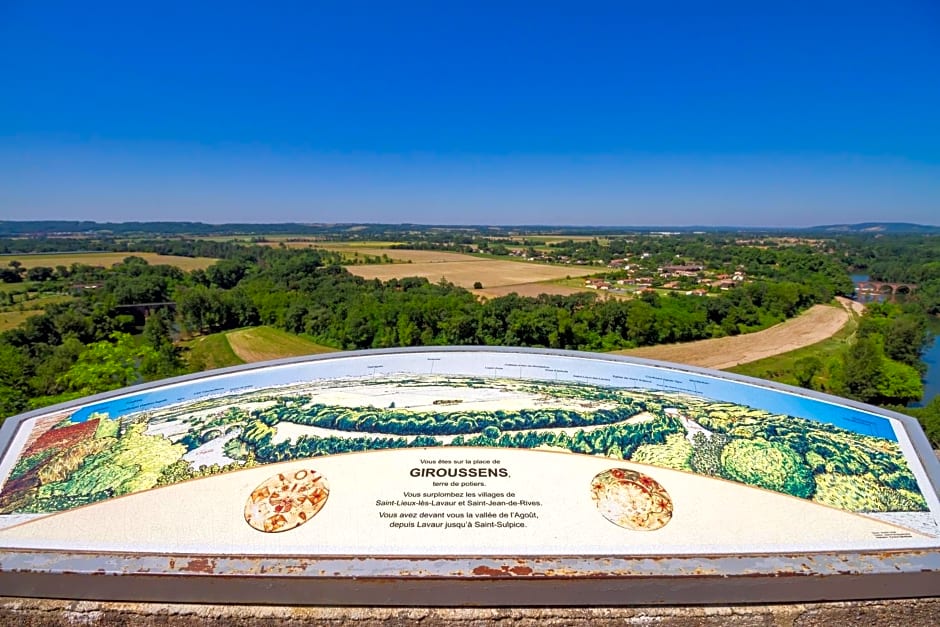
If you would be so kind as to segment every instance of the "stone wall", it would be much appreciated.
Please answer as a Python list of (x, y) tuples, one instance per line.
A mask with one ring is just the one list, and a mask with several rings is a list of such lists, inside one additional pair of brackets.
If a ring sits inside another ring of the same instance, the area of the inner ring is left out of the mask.
[(689, 607), (573, 608), (418, 608), (296, 607), (126, 603), (0, 598), (0, 624), (21, 627), (37, 627), (49, 625), (129, 625), (144, 627), (171, 627), (197, 625), (204, 627), (251, 627), (265, 625), (391, 625), (432, 627), (437, 625), (534, 627), (611, 625), (655, 627), (767, 626), (772, 627), (860, 626), (869, 627), (912, 627), (940, 625), (940, 598), (798, 604)]

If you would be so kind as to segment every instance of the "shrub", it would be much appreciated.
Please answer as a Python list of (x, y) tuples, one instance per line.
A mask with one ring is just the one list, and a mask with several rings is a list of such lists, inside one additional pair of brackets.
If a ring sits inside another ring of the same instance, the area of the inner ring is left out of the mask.
[(787, 446), (760, 439), (749, 440), (744, 439), (731, 442), (721, 452), (721, 463), (724, 473), (727, 478), (758, 487), (789, 494), (802, 498), (808, 498), (812, 496), (816, 488), (812, 473), (801, 457)]
[(690, 470), (690, 460), (692, 453), (692, 446), (683, 434), (674, 433), (667, 436), (665, 444), (646, 444), (638, 447), (631, 457), (630, 461), (679, 470)]

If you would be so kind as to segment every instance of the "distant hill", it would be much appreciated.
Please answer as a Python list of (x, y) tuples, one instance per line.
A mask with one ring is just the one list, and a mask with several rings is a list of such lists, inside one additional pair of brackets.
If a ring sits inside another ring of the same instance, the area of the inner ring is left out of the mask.
[(915, 234), (919, 233), (930, 234), (940, 233), (940, 226), (924, 225), (909, 223), (885, 222), (865, 222), (867, 223), (825, 225), (810, 227), (807, 230), (835, 233), (860, 234)]
[(196, 237), (219, 236), (248, 236), (257, 237), (290, 235), (331, 239), (381, 239), (388, 237), (458, 231), (468, 235), (497, 236), (537, 234), (568, 235), (616, 235), (634, 233), (749, 233), (773, 235), (819, 233), (840, 234), (940, 234), (940, 226), (890, 222), (872, 222), (853, 224), (838, 224), (807, 227), (702, 226), (651, 226), (499, 225), (446, 225), (359, 223), (245, 223), (209, 224), (198, 222), (135, 222), (51, 221), (0, 221), (0, 237), (88, 237), (107, 238), (111, 237), (184, 236)]

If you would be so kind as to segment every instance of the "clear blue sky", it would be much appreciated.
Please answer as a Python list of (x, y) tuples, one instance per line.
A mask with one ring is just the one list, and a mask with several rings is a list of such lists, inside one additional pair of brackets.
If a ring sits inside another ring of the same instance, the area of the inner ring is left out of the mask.
[(772, 2), (442, 2), (154, 3), (0, 0), (0, 219), (39, 219), (362, 222), (626, 225), (809, 225), (836, 222), (903, 221), (940, 225), (940, 3), (935, 0)]

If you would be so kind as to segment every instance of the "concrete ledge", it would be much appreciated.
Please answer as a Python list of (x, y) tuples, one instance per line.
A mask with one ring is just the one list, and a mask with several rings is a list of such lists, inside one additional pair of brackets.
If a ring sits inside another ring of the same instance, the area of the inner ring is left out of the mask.
[(298, 607), (88, 602), (0, 597), (0, 624), (24, 627), (70, 624), (88, 625), (183, 626), (187, 625), (250, 627), (257, 625), (341, 625), (353, 623), (360, 625), (455, 625), (464, 626), (489, 625), (521, 627), (551, 625), (590, 625), (607, 624), (673, 627), (742, 626), (802, 627), (863, 625), (867, 627), (932, 626), (940, 624), (940, 598), (798, 604), (730, 606), (599, 608), (384, 608), (362, 607)]

